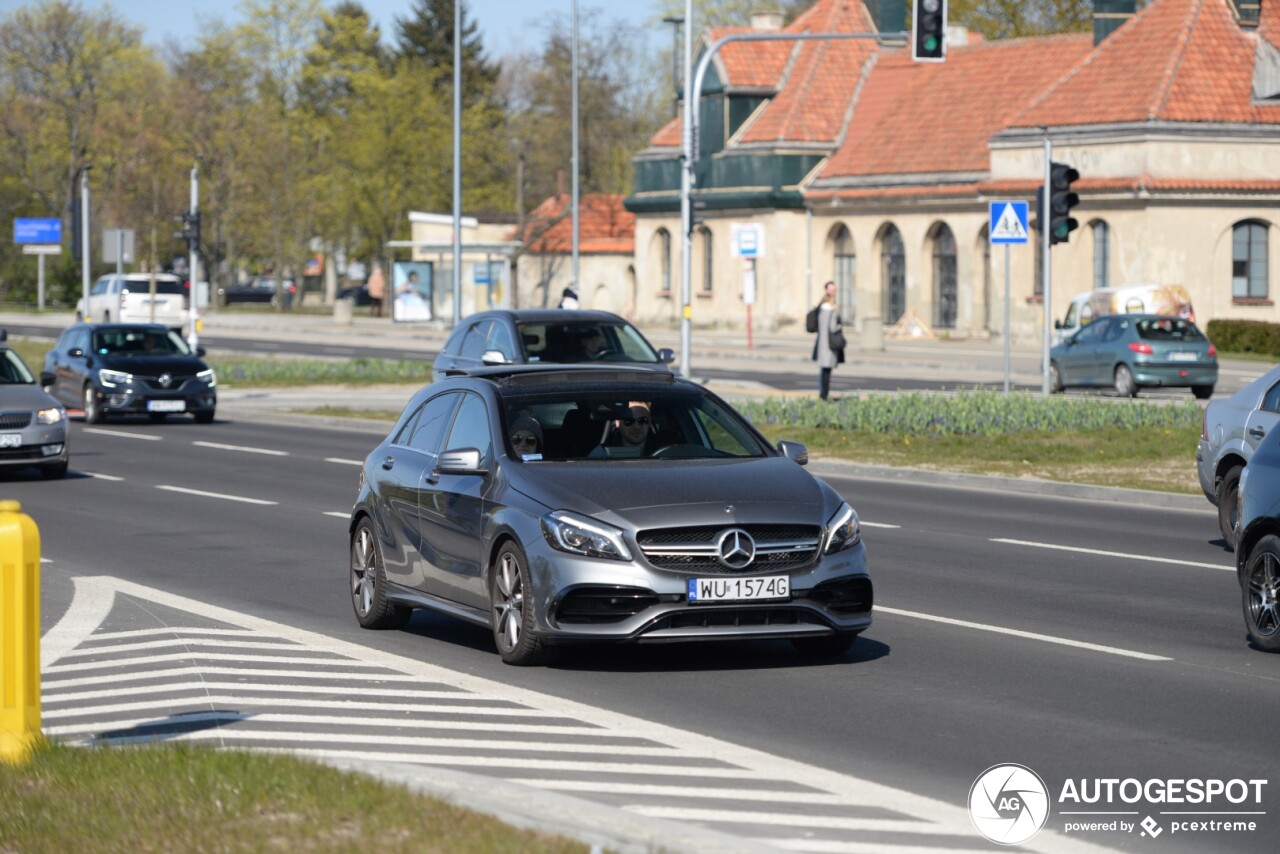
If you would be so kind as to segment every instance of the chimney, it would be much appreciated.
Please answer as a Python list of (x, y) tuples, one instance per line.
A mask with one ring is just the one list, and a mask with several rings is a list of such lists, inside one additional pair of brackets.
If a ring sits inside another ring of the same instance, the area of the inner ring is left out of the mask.
[(1136, 0), (1094, 0), (1093, 24), (1094, 44), (1097, 45), (1134, 15), (1136, 10)]
[(753, 12), (750, 17), (751, 29), (758, 31), (778, 31), (782, 29), (784, 17), (781, 12), (771, 11), (773, 12)]

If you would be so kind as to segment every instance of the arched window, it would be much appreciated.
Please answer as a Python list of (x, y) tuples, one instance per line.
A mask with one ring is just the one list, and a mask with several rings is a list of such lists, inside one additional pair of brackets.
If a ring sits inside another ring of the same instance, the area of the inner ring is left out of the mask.
[(883, 323), (887, 326), (898, 322), (906, 311), (905, 271), (905, 254), (903, 242), (899, 230), (891, 224), (885, 228), (882, 238), (882, 248), (881, 252), (883, 293)]
[(957, 254), (954, 236), (950, 228), (945, 224), (939, 224), (934, 232), (933, 242), (934, 318), (935, 328), (950, 329), (955, 328), (957, 313)]
[(661, 272), (660, 288), (662, 293), (667, 294), (671, 293), (672, 283), (672, 244), (670, 232), (661, 227), (656, 234), (659, 244)]
[(839, 224), (832, 235), (833, 245), (833, 277), (837, 290), (837, 307), (844, 322), (849, 323), (854, 316), (855, 306), (855, 282), (856, 260), (852, 236), (846, 226)]
[(1110, 286), (1109, 273), (1111, 252), (1110, 241), (1110, 227), (1104, 220), (1097, 220), (1091, 224), (1093, 239), (1093, 287), (1096, 289)]
[(1232, 287), (1232, 299), (1243, 300), (1268, 299), (1267, 223), (1251, 220), (1238, 223), (1233, 226)]
[(704, 226), (698, 229), (701, 237), (703, 269), (702, 290), (703, 294), (710, 294), (713, 289), (713, 237), (710, 229)]
[(983, 312), (983, 328), (989, 331), (992, 329), (992, 303), (994, 297), (992, 291), (991, 247), (989, 236), (989, 226), (984, 224), (979, 234), (979, 244), (982, 252)]

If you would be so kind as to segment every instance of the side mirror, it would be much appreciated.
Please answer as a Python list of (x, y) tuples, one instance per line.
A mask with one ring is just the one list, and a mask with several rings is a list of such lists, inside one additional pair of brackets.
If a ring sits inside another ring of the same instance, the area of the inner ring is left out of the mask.
[(436, 468), (436, 474), (465, 475), (471, 474), (480, 475), (486, 474), (487, 470), (482, 467), (481, 453), (477, 448), (462, 448), (445, 451), (440, 456)]
[(46, 388), (54, 385), (56, 381), (56, 377), (54, 373), (47, 371), (42, 371), (39, 378), (41, 386)]
[(1054, 322), (1054, 328), (1059, 330), (1064, 328), (1063, 321), (1057, 318)]
[(481, 355), (481, 360), (484, 365), (499, 365), (508, 364), (509, 360), (501, 351), (495, 350), (487, 350)]
[(809, 458), (807, 447), (800, 443), (782, 440), (777, 443), (777, 449), (786, 457), (799, 465), (804, 466), (809, 462)]
[(76, 347), (71, 349), (66, 353), (70, 357), (82, 357), (85, 355), (83, 349)]
[(196, 356), (202, 358), (206, 355), (207, 351), (205, 347), (201, 345), (198, 345), (195, 352)]
[(672, 364), (675, 360), (675, 353), (673, 349), (669, 348), (660, 348), (657, 353), (658, 359), (661, 362), (665, 364)]

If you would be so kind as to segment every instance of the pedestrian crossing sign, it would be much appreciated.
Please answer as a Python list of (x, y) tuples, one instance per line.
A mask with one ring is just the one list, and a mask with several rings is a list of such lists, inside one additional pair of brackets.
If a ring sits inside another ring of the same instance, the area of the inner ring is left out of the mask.
[(1028, 242), (1028, 203), (1024, 201), (991, 201), (989, 205), (989, 239), (991, 244), (1024, 244)]

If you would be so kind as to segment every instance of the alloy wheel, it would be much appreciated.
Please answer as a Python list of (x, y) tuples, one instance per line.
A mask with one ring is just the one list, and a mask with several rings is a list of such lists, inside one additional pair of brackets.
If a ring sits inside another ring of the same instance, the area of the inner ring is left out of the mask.
[(524, 619), (524, 593), (520, 570), (515, 558), (511, 553), (504, 553), (501, 558), (495, 582), (497, 596), (494, 600), (496, 636), (501, 638), (507, 650), (514, 650), (519, 643)]
[(1248, 577), (1247, 606), (1255, 635), (1262, 638), (1270, 638), (1280, 632), (1280, 561), (1275, 554), (1268, 551), (1263, 553), (1254, 565)]
[(377, 572), (376, 555), (371, 532), (367, 527), (361, 527), (357, 532), (352, 551), (351, 576), (353, 602), (360, 617), (368, 616), (373, 606), (375, 592)]

